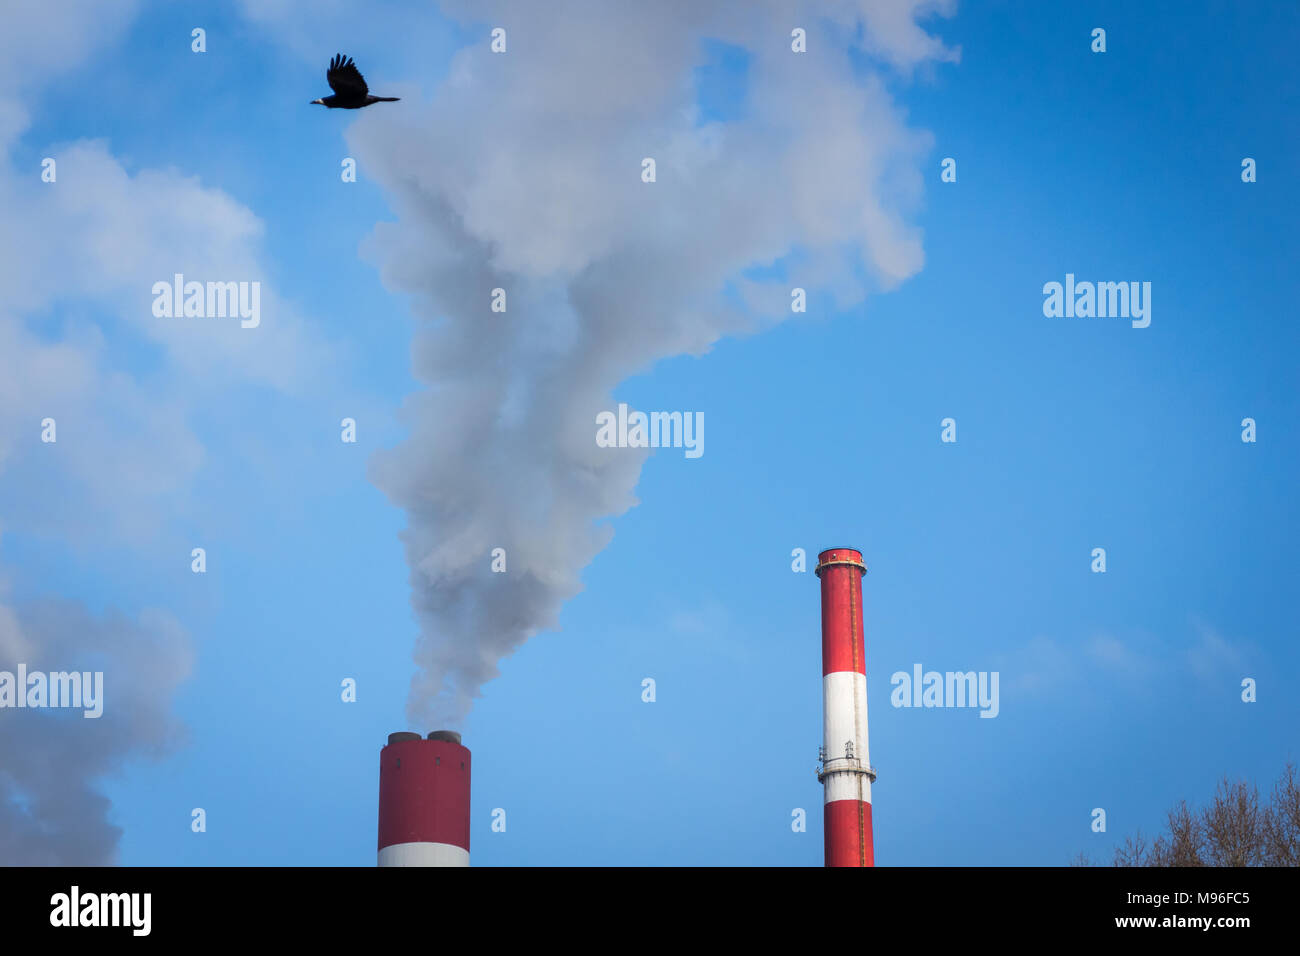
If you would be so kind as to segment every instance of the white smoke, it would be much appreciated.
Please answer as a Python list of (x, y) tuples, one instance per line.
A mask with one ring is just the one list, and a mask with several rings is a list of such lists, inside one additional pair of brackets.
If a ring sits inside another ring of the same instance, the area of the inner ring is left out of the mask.
[[(581, 590), (580, 573), (611, 538), (608, 520), (632, 507), (644, 451), (596, 447), (595, 418), (621, 381), (669, 356), (704, 353), (722, 336), (749, 332), (789, 316), (791, 287), (828, 291), (842, 307), (865, 297), (859, 262), (873, 285), (888, 288), (922, 267), (921, 237), (903, 218), (922, 192), (917, 163), (930, 139), (904, 125), (879, 74), (854, 68), (850, 44), (897, 72), (956, 55), (915, 22), (949, 5), (896, 0), (803, 4), (519, 2), (443, 3), (452, 14), (479, 22), (483, 40), (460, 52), (432, 101), (369, 111), (351, 128), (348, 141), (365, 168), (388, 192), (398, 221), (378, 225), (366, 247), (389, 289), (409, 295), (419, 326), (411, 349), (414, 374), (428, 388), (410, 397), (402, 411), (410, 438), (372, 461), (372, 479), (409, 517), (404, 537), (420, 634), (408, 713), (414, 727), (457, 725), (503, 659), (538, 631), (554, 628), (561, 605)], [(737, 119), (703, 123), (695, 106), (694, 68), (703, 63), (706, 39), (742, 46), (750, 53), (746, 100)], [(798, 250), (781, 282), (750, 282), (739, 273)], [(506, 29), (507, 53), (490, 52), (488, 30)], [(806, 29), (808, 53), (791, 52), (791, 29)], [(506, 550), (507, 573), (490, 572), (493, 548)], [(656, 159), (657, 183), (640, 181), (644, 157)], [(507, 290), (507, 313), (488, 308), (495, 288)], [(723, 294), (730, 280), (745, 304)]]
[(189, 640), (176, 621), (162, 611), (146, 610), (135, 620), (116, 612), (99, 619), (74, 602), (49, 599), (15, 608), (0, 604), (0, 670), (14, 675), (21, 663), (29, 672), (103, 672), (102, 715), (88, 720), (81, 709), (15, 709), (9, 704), (0, 714), (0, 865), (106, 865), (116, 862), (120, 829), (109, 821), (110, 800), (99, 791), (97, 781), (121, 769), (127, 760), (164, 755), (182, 738), (183, 729), (171, 711), (173, 694), (192, 669), (193, 658)]

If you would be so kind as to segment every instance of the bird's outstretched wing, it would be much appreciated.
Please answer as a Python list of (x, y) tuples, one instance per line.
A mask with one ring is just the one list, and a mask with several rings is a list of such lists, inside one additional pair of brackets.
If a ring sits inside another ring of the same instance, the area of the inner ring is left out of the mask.
[(368, 93), (368, 87), (363, 77), (350, 57), (339, 54), (333, 58), (327, 71), (327, 83), (335, 93), (344, 97), (365, 97)]

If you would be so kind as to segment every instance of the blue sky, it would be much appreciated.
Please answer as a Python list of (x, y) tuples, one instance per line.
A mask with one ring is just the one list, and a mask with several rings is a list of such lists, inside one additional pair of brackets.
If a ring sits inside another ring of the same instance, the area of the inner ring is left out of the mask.
[[(583, 592), (564, 603), (559, 622), (506, 658), (463, 725), (474, 758), (472, 856), (475, 865), (821, 865), (821, 790), (813, 774), (822, 726), (817, 578), (791, 571), (792, 548), (859, 547), (871, 568), (864, 585), (876, 856), (878, 865), (1062, 865), (1081, 850), (1104, 860), (1124, 833), (1156, 830), (1172, 802), (1205, 800), (1222, 774), (1268, 783), (1298, 754), (1293, 579), (1300, 568), (1295, 491), (1297, 209), (1294, 40), (1300, 16), (1285, 5), (963, 3), (921, 25), (961, 56), (890, 65), (858, 34), (857, 81), (876, 85), (920, 145), (898, 150), (920, 188), (902, 215), (920, 233), (924, 264), (896, 282), (854, 265), (869, 295), (840, 308), (829, 290), (809, 285), (809, 314), (639, 368), (613, 391), (637, 408), (703, 411), (707, 452), (655, 451), (635, 482), (636, 507), (608, 520), (614, 538), (582, 571)], [(76, 533), (23, 515), (61, 507), (40, 489), (65, 486), (23, 447), (0, 473), (0, 564), (13, 606), (54, 597), (99, 613), (164, 608), (187, 632), (194, 662), (171, 707), (184, 732), (158, 760), (136, 747), (102, 780), (124, 865), (374, 865), (379, 747), (405, 717), (417, 624), (400, 533), (408, 518), (372, 481), (371, 457), (404, 439), (398, 408), (419, 385), (411, 369), (412, 297), (384, 279), (375, 223), (401, 222), (403, 207), (363, 158), (390, 140), (348, 126), (388, 120), (312, 107), (335, 49), (353, 54), (375, 92), (397, 94), (417, 125), (460, 48), (483, 43), (490, 25), (387, 4), (355, 37), (327, 16), (302, 37), (223, 5), (148, 5), (24, 98), (31, 120), (8, 145), (7, 176), (94, 139), (133, 177), (167, 169), (252, 211), (258, 269), (329, 357), (296, 388), (233, 375), (179, 398), (184, 430), (204, 449), (181, 491), (130, 499), (157, 523), (139, 536), (87, 510)], [(43, 343), (103, 332), (102, 366), (133, 378), (150, 408), (167, 408), (189, 367), (139, 330), (120, 292), (53, 293), (17, 319)], [(755, 116), (749, 52), (706, 35), (688, 72), (703, 126)], [(924, 668), (1000, 672), (1000, 714), (890, 707), (890, 674)], [(1065, 277), (1152, 283), (1152, 322), (1044, 318), (1042, 285)], [(748, 265), (750, 276), (784, 278), (799, 249)], [(810, 35), (829, 45), (854, 36), (809, 16)], [(357, 184), (339, 183), (339, 160), (362, 155)], [(337, 440), (342, 416), (358, 418), (358, 444)], [(189, 51), (191, 26), (206, 27), (208, 53)], [(206, 547), (208, 573), (191, 575), (188, 553)], [(206, 809), (208, 833), (190, 832), (191, 808)], [(958, 182), (940, 182), (942, 158), (957, 159)], [(1242, 157), (1258, 161), (1258, 182), (1241, 182)], [(357, 703), (339, 701), (344, 677), (357, 679)], [(808, 810), (808, 832), (791, 832), (792, 809)], [(1090, 572), (1094, 547), (1107, 549), (1107, 573)], [(1108, 833), (1090, 831), (1094, 807), (1106, 808)], [(1242, 418), (1257, 420), (1258, 442), (1241, 442)], [(957, 420), (957, 443), (939, 441), (945, 417)], [(1241, 702), (1244, 677), (1258, 681), (1258, 702)], [(1096, 26), (1108, 31), (1104, 55), (1089, 50)], [(643, 678), (656, 680), (657, 701), (641, 702)], [(496, 807), (507, 811), (506, 833), (489, 828)], [(390, 50), (384, 30), (408, 23)], [(50, 189), (29, 173), (18, 189)]]

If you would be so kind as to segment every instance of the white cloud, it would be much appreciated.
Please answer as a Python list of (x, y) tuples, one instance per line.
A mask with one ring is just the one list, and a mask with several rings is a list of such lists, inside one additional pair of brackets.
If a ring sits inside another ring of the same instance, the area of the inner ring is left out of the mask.
[[(95, 545), (112, 554), (142, 544), (183, 513), (207, 452), (191, 428), (191, 415), (231, 401), (231, 389), (296, 392), (328, 387), (334, 352), (315, 338), (301, 317), (266, 280), (259, 217), (230, 196), (174, 169), (129, 169), (100, 141), (40, 146), (58, 163), (55, 183), (42, 182), (40, 167), (16, 168), (10, 156), (50, 78), (85, 65), (121, 37), (135, 4), (19, 0), (6, 5), (0, 44), (0, 282), (6, 293), (0, 308), (0, 529), (56, 538), (73, 548)], [(93, 617), (75, 602), (56, 597), (15, 607), (0, 604), (0, 670), (20, 662), (36, 667), (105, 670), (105, 717), (95, 721), (27, 710), (0, 714), (0, 859), (7, 863), (90, 864), (112, 862), (118, 840), (97, 782), (135, 756), (166, 751), (178, 733), (170, 708), (173, 690), (189, 671), (191, 652), (184, 631), (161, 610)], [(159, 319), (152, 316), (152, 286), (178, 272), (198, 281), (262, 281), (261, 327), (242, 330), (237, 319)], [(44, 418), (56, 420), (57, 443), (40, 441)]]
[[(163, 347), (178, 374), (177, 383), (218, 385), (234, 379), (266, 383), (281, 389), (298, 389), (313, 378), (332, 355), (306, 333), (302, 318), (274, 292), (261, 263), (261, 222), (250, 210), (222, 192), (172, 170), (144, 169), (132, 176), (103, 143), (82, 141), (50, 149), (59, 173), (56, 183), (41, 183), (37, 170), (0, 174), (0, 199), (6, 208), (7, 228), (0, 232), (0, 283), (13, 291), (4, 305), (11, 314), (30, 314), (57, 305), (93, 300), (116, 317), (115, 335), (128, 341), (136, 337)], [(171, 282), (176, 272), (197, 281), (261, 282), (261, 326), (245, 329), (234, 319), (156, 318), (152, 311), (154, 282)]]
[(51, 79), (80, 65), (95, 52), (114, 44), (131, 20), (138, 4), (133, 0), (105, 4), (97, 0), (66, 0), (53, 4), (40, 0), (7, 0), (4, 9), (3, 29), (0, 33), (0, 101), (0, 155), (4, 155), (15, 137), (25, 129), (30, 119), (27, 99)]
[(1033, 637), (1004, 664), (1011, 679), (1009, 686), (1031, 691), (1049, 691), (1064, 684), (1088, 680), (1098, 675), (1111, 682), (1130, 679), (1144, 682), (1185, 680), (1189, 677), (1218, 683), (1229, 677), (1234, 685), (1239, 676), (1247, 676), (1244, 670), (1248, 645), (1230, 643), (1206, 623), (1193, 619), (1190, 631), (1159, 638), (1143, 632), (1132, 632), (1122, 639), (1109, 632), (1096, 633), (1079, 642), (1068, 642), (1043, 636)]
[(1245, 656), (1242, 649), (1225, 639), (1219, 632), (1199, 619), (1193, 622), (1197, 638), (1185, 652), (1188, 665), (1203, 680), (1215, 682), (1227, 681), (1235, 685), (1241, 677), (1248, 676), (1245, 672)]
[(1138, 676), (1149, 670), (1154, 664), (1149, 658), (1134, 647), (1108, 634), (1098, 634), (1089, 639), (1085, 648), (1087, 655), (1095, 662), (1112, 671), (1134, 676)]

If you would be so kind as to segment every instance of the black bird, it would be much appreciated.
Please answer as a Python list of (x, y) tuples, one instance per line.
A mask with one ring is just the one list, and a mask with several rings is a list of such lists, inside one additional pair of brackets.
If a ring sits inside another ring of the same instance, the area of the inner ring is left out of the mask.
[(397, 101), (401, 98), (376, 96), (369, 93), (367, 84), (351, 58), (338, 53), (331, 61), (327, 73), (327, 82), (335, 94), (324, 98), (313, 100), (312, 104), (324, 105), (329, 108), (360, 109), (373, 103)]

